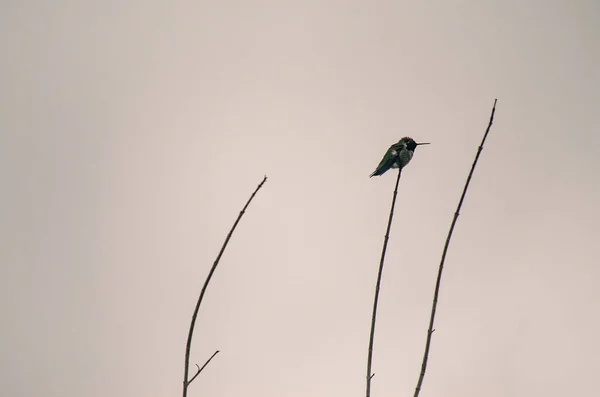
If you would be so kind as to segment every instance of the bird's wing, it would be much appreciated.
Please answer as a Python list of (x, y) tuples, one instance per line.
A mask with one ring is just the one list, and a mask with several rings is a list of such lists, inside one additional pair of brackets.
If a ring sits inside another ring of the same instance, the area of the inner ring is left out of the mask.
[(380, 175), (380, 171), (386, 171), (393, 165), (397, 158), (398, 154), (399, 146), (398, 144), (393, 144), (388, 150), (371, 176)]
[(382, 167), (387, 165), (390, 166), (393, 164), (396, 154), (394, 150), (393, 152), (391, 147), (383, 157), (379, 164), (378, 163), (377, 169), (379, 169)]

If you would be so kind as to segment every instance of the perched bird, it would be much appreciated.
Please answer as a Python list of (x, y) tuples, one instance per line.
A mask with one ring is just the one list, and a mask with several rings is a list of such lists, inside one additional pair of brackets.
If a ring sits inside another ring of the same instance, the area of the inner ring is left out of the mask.
[(416, 143), (411, 137), (404, 137), (398, 141), (398, 143), (391, 145), (374, 172), (370, 176), (370, 177), (382, 175), (391, 168), (399, 168), (401, 169), (407, 165), (411, 160), (415, 150), (418, 145), (425, 145), (430, 143)]

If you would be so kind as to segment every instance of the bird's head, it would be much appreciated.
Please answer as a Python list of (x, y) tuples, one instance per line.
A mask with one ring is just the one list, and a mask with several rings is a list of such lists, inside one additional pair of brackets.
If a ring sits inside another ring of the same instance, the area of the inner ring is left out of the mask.
[(408, 150), (413, 151), (415, 150), (417, 146), (422, 145), (427, 145), (431, 143), (419, 143), (415, 142), (415, 140), (409, 137), (404, 137), (398, 142), (403, 144)]

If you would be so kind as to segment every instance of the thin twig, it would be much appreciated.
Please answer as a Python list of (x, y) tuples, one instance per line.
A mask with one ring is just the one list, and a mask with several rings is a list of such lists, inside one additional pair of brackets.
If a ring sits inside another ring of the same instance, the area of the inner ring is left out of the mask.
[(196, 363), (197, 370), (196, 374), (188, 381), (188, 385), (192, 383), (192, 382), (200, 373), (208, 364), (219, 352), (218, 349), (205, 363), (202, 367), (199, 367)]
[(488, 126), (479, 147), (467, 179), (454, 216), (446, 239), (438, 271), (432, 307), (426, 341), (425, 350), (421, 367), (421, 370), (415, 391), (414, 396), (415, 397), (419, 395), (426, 370), (431, 343), (432, 335), (434, 331), (434, 323), (437, 306), (442, 274), (445, 260), (447, 252), (452, 235), (455, 226), (470, 182), (480, 155), (489, 132), (492, 125), (494, 116), (497, 99), (495, 99)]
[(188, 381), (189, 369), (189, 358), (191, 347), (193, 333), (198, 312), (208, 285), (229, 241), (239, 222), (251, 202), (257, 193), (266, 181), (267, 177), (265, 175), (262, 181), (252, 194), (239, 214), (227, 236), (220, 250), (216, 259), (211, 268), (202, 288), (200, 295), (195, 307), (192, 317), (186, 345), (184, 372), (183, 389), (183, 397), (187, 397), (187, 389), (191, 381)]
[(379, 294), (382, 275), (386, 251), (389, 238), (389, 235), (393, 217), (399, 182), (401, 175), (402, 168), (400, 168), (398, 174), (394, 191), (387, 227), (382, 250), (378, 273), (375, 292), (369, 341), (367, 365), (366, 382), (366, 397), (370, 397), (371, 381), (374, 375), (371, 371), (372, 367), (372, 361), (376, 318)]

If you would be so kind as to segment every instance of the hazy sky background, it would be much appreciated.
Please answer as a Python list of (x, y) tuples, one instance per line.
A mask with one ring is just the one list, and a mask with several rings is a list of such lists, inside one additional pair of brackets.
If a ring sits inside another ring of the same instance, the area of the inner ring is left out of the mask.
[(375, 346), (373, 396), (410, 396), (417, 381), (440, 252), (465, 178), (489, 118), (494, 98), (498, 98), (496, 119), (464, 205), (447, 260), (429, 367), (421, 396), (470, 397), (595, 395), (598, 391), (600, 311), (598, 252), (600, 209), (598, 112), (600, 108), (600, 3), (596, 1), (235, 1), (49, 1), (3, 0), (0, 5), (0, 216), (0, 395), (15, 397), (180, 396), (185, 345), (191, 313), (202, 283), (237, 213), (265, 173), (270, 178), (242, 221), (209, 287), (194, 339), (192, 361), (201, 364), (217, 349), (222, 351), (190, 388), (190, 396), (363, 396), (369, 326), (376, 274), (395, 175), (368, 178), (389, 145), (406, 135), (433, 144), (419, 149), (402, 178), (383, 280)]

